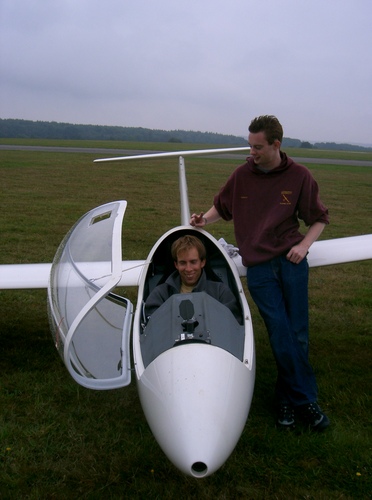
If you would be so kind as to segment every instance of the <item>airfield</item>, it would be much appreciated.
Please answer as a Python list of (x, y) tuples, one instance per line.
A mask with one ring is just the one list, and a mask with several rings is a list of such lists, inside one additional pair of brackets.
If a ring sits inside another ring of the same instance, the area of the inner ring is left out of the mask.
[[(45, 290), (9, 290), (0, 292), (1, 388), (1, 439), (0, 498), (11, 498), (174, 498), (178, 496), (206, 499), (247, 498), (287, 498), (338, 499), (367, 498), (372, 490), (371, 467), (371, 388), (372, 326), (372, 262), (366, 261), (312, 269), (310, 275), (311, 360), (317, 375), (321, 404), (331, 419), (331, 429), (320, 436), (300, 430), (290, 434), (275, 430), (271, 395), (276, 373), (264, 326), (250, 299), (257, 350), (257, 375), (252, 407), (244, 432), (234, 451), (223, 467), (211, 477), (199, 481), (182, 475), (165, 457), (151, 434), (140, 406), (134, 381), (127, 389), (104, 392), (80, 388), (68, 375), (53, 344), (47, 319)], [(95, 206), (118, 198), (129, 201), (123, 228), (123, 259), (144, 258), (158, 237), (179, 222), (177, 160), (172, 159), (93, 165), (93, 158), (145, 152), (136, 145), (128, 149), (40, 146), (1, 146), (0, 181), (2, 185), (0, 263), (50, 262), (62, 238), (79, 217)], [(344, 158), (316, 158), (292, 156), (308, 166), (319, 183), (322, 198), (330, 210), (331, 222), (322, 235), (323, 239), (371, 233), (371, 213), (372, 161), (352, 160), (350, 155)], [(203, 157), (186, 159), (191, 211), (209, 208), (215, 192), (233, 169), (245, 159), (243, 154), (229, 158)], [(222, 222), (209, 227), (213, 236), (233, 242), (232, 225)], [(124, 291), (136, 304), (136, 290), (129, 288)], [(160, 152), (150, 146), (146, 151)]]
[[(14, 150), (34, 152), (35, 151), (43, 152), (76, 153), (89, 153), (97, 155), (109, 156), (113, 156), (149, 154), (161, 153), (166, 151), (152, 150), (126, 149), (95, 148), (71, 147), (43, 146), (5, 145), (0, 144), (0, 150), (9, 151)], [(299, 163), (318, 163), (334, 165), (364, 166), (368, 167), (372, 167), (372, 161), (364, 160), (356, 160), (348, 159), (348, 160), (329, 158), (322, 158), (302, 157), (291, 156), (293, 160)], [(234, 159), (243, 163), (247, 155), (237, 153), (233, 154), (225, 153), (220, 154), (215, 154), (210, 157), (221, 159)], [(207, 157), (209, 155), (203, 155)]]

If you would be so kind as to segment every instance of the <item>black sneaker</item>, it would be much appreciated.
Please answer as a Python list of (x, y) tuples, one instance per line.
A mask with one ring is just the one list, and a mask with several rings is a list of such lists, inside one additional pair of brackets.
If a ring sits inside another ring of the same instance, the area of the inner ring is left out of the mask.
[(294, 429), (295, 425), (294, 412), (294, 408), (289, 404), (283, 402), (279, 404), (277, 422), (278, 427), (282, 429)]
[(303, 422), (306, 425), (312, 430), (319, 431), (323, 431), (331, 424), (326, 414), (322, 412), (318, 404), (315, 401), (314, 403), (310, 403), (296, 407), (296, 412)]

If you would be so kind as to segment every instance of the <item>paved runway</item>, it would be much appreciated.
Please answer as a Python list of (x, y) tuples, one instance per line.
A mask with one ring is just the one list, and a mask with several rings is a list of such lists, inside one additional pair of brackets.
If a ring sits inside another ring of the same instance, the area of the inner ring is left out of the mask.
[[(160, 153), (163, 151), (143, 150), (115, 149), (95, 148), (63, 147), (31, 146), (15, 145), (0, 145), (0, 150), (8, 150), (30, 151), (76, 153), (82, 153), (95, 154), (98, 158), (102, 157), (127, 156), (135, 155)], [(352, 160), (346, 160), (323, 158), (290, 157), (295, 161), (299, 163), (332, 164), (337, 165), (359, 166), (372, 167), (372, 161)], [(243, 162), (247, 156), (239, 153), (235, 154), (231, 153), (225, 153), (223, 154), (214, 154), (213, 157), (223, 159), (232, 159)], [(203, 155), (204, 157), (208, 157), (210, 155)], [(179, 147), (183, 147), (181, 143)]]

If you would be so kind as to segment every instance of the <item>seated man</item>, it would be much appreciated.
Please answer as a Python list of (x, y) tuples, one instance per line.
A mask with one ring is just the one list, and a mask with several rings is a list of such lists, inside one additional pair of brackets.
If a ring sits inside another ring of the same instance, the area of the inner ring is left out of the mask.
[(199, 238), (191, 235), (186, 235), (178, 239), (172, 244), (171, 251), (172, 256), (176, 270), (169, 276), (165, 282), (155, 287), (146, 300), (145, 313), (147, 318), (173, 294), (197, 292), (205, 292), (229, 308), (239, 322), (241, 319), (241, 314), (239, 305), (233, 293), (228, 286), (221, 282), (208, 280), (204, 270), (206, 262), (206, 250), (204, 245)]

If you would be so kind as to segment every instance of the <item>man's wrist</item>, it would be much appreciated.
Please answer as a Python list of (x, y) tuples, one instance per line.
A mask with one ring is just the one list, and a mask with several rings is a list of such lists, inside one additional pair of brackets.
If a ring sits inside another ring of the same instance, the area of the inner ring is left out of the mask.
[(204, 221), (204, 225), (207, 225), (208, 222), (206, 217), (203, 216), (202, 218)]

